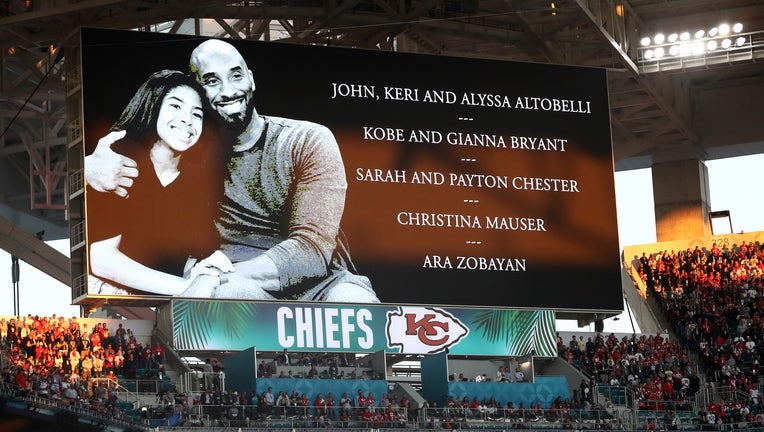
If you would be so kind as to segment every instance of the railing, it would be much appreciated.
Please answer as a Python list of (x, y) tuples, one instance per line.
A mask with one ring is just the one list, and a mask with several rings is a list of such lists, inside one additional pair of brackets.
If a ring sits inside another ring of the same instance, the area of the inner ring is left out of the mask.
[(599, 396), (603, 396), (609, 401), (616, 405), (620, 405), (635, 409), (634, 401), (634, 392), (627, 387), (614, 385), (602, 384), (597, 384), (595, 394), (598, 398), (597, 402), (602, 403), (607, 402), (602, 400)]
[[(67, 128), (67, 143), (70, 148), (82, 141), (82, 123), (81, 118), (77, 117), (68, 121)], [(81, 182), (79, 185), (72, 184), (71, 186), (78, 186), (77, 188), (71, 190), (77, 191), (83, 186)]]
[(515, 424), (514, 428), (528, 428), (535, 424), (546, 424), (550, 423), (567, 424), (595, 423), (600, 424), (625, 424), (615, 409), (588, 409), (584, 407), (552, 409), (516, 409), (496, 408), (478, 409), (466, 407), (430, 408), (426, 410), (423, 428), (464, 428), (466, 423), (468, 428), (475, 428), (474, 423), (480, 423), (486, 428), (490, 428), (492, 424), (497, 425), (510, 423)]
[(74, 244), (85, 243), (85, 233), (86, 229), (84, 220), (70, 227), (70, 236), (71, 238), (70, 243)]
[(82, 80), (81, 79), (81, 71), (80, 67), (74, 67), (66, 73), (66, 89), (67, 93), (71, 92), (80, 88)]
[(208, 389), (216, 389), (224, 392), (226, 388), (226, 376), (224, 372), (205, 372), (192, 370), (179, 376), (179, 385), (181, 393), (193, 394), (197, 394)]
[(122, 426), (123, 428), (136, 427), (136, 423), (131, 421), (123, 416), (117, 416), (112, 412), (92, 410), (88, 399), (72, 400), (65, 398), (57, 399), (53, 399), (36, 395), (35, 393), (22, 390), (14, 384), (4, 382), (0, 382), (0, 396), (7, 401), (23, 401), (27, 406), (29, 410), (38, 410), (41, 408), (53, 409), (60, 412), (67, 412), (76, 415), (76, 418), (91, 420), (95, 424), (112, 424)]
[[(712, 401), (716, 401), (745, 403), (750, 402), (752, 398), (750, 393), (737, 389), (733, 390), (730, 386), (719, 386), (717, 387), (706, 387), (701, 390), (702, 394), (703, 405), (706, 405)], [(761, 384), (757, 384), (757, 390), (760, 390)]]
[(421, 378), (421, 365), (413, 365), (397, 366), (397, 365), (392, 367), (392, 375), (396, 377), (400, 376), (405, 377), (410, 377)]
[[(163, 362), (166, 370), (170, 370), (174, 371), (180, 375), (192, 371), (191, 367), (172, 347), (172, 330), (173, 326), (171, 305), (157, 308), (156, 319), (156, 323), (152, 340), (161, 344), (164, 348), (164, 358)], [(180, 388), (184, 392), (190, 391), (190, 389)]]
[(344, 408), (337, 406), (305, 406), (299, 405), (279, 406), (245, 405), (233, 404), (228, 401), (214, 405), (197, 405), (190, 407), (178, 404), (166, 404), (143, 407), (144, 418), (151, 419), (152, 423), (172, 425), (172, 422), (181, 422), (185, 425), (197, 426), (287, 428), (307, 428), (324, 427), (347, 428), (406, 428), (419, 422), (417, 418), (409, 418), (409, 413), (404, 407), (393, 407), (389, 408), (377, 407), (366, 409), (352, 407)]
[[(93, 383), (110, 389), (119, 400), (132, 403), (134, 408), (138, 408), (140, 405), (140, 396), (137, 389), (132, 391), (130, 389), (125, 387), (125, 384), (131, 384), (135, 381), (140, 381), (144, 382), (149, 381), (157, 381), (155, 380), (126, 380), (124, 379), (120, 380), (109, 378), (92, 378)], [(158, 389), (157, 391), (151, 391), (155, 394), (158, 393)], [(140, 387), (137, 384), (136, 389)]]
[(158, 379), (126, 379), (92, 378), (93, 382), (110, 389), (118, 393), (122, 393), (128, 396), (127, 400), (133, 402), (140, 402), (139, 394), (147, 394), (156, 395), (166, 390), (166, 385), (165, 381)]
[(69, 171), (69, 188), (70, 194), (69, 198), (72, 199), (78, 196), (84, 192), (84, 169), (75, 169)]
[(290, 404), (281, 406), (277, 405), (273, 406), (262, 406), (258, 408), (258, 413), (261, 417), (281, 419), (305, 419), (318, 416), (323, 416), (331, 420), (337, 420), (346, 417), (348, 421), (353, 420), (358, 420), (363, 421), (364, 413), (367, 409), (369, 413), (372, 417), (377, 414), (385, 415), (389, 412), (407, 419), (408, 413), (405, 407), (394, 406), (384, 407), (380, 406), (368, 407), (354, 407), (350, 406), (344, 407), (334, 405), (332, 406), (323, 406)]

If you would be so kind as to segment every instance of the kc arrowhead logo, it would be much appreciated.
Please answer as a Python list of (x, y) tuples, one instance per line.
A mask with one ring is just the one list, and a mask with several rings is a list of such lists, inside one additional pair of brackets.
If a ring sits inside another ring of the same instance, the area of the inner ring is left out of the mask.
[(410, 307), (402, 306), (393, 311), (388, 312), (386, 327), (388, 348), (398, 347), (401, 353), (422, 354), (427, 354), (440, 352), (459, 343), (465, 337), (469, 334), (469, 328), (451, 314), (438, 308), (418, 307)]

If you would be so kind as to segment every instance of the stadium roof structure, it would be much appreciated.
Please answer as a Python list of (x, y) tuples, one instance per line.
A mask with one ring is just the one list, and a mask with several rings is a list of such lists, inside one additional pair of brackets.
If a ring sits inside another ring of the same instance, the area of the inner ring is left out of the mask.
[[(66, 47), (76, 43), (79, 27), (112, 28), (320, 45), (607, 68), (615, 169), (624, 170), (650, 167), (656, 162), (688, 159), (709, 160), (764, 152), (764, 124), (761, 120), (760, 102), (764, 96), (764, 6), (763, 0), (349, 0), (318, 1), (308, 0), (236, 1), (192, 0), (145, 1), (135, 0), (34, 1), (4, 1), (0, 16), (0, 54), (3, 64), (0, 89), (0, 214), (27, 232), (46, 232), (46, 239), (68, 237), (68, 184), (75, 176), (67, 171)], [(659, 33), (690, 32), (724, 24), (743, 23), (742, 44), (733, 44), (732, 50), (698, 53), (685, 58), (665, 56), (660, 60), (639, 43), (642, 38)]]

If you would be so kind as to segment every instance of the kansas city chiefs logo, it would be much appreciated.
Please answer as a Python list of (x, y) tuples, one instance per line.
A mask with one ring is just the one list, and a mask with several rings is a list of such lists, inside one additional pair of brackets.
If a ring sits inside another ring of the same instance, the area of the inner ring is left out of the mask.
[(386, 327), (388, 348), (398, 347), (400, 353), (427, 354), (439, 352), (456, 345), (469, 334), (469, 329), (461, 322), (451, 314), (438, 308), (418, 307), (410, 307), (402, 306), (393, 311), (388, 312)]

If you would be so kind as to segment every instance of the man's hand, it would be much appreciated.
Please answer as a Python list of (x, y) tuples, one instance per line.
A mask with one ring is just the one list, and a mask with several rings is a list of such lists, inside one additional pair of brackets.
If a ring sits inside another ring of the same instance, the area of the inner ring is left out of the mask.
[(177, 295), (181, 297), (212, 298), (241, 299), (259, 299), (274, 300), (273, 296), (259, 286), (256, 281), (241, 276), (235, 273), (223, 274), (216, 276), (204, 274), (199, 275), (189, 284), (188, 288)]
[(225, 275), (224, 282), (214, 292), (213, 297), (218, 298), (225, 298), (259, 300), (273, 300), (274, 296), (264, 289), (260, 282), (234, 272)]
[(235, 268), (228, 258), (219, 249), (200, 262), (196, 263), (194, 259), (189, 259), (186, 264), (186, 268), (184, 272), (184, 279), (187, 281), (183, 290), (177, 295), (187, 297), (213, 297), (216, 289), (219, 285), (228, 282), (227, 274), (235, 271)]
[(256, 286), (266, 291), (281, 291), (278, 270), (274, 262), (265, 254), (261, 254), (249, 260), (239, 262), (234, 264), (236, 277), (240, 276), (249, 280), (249, 285)]
[(218, 276), (206, 275), (199, 275), (192, 281), (187, 289), (177, 296), (185, 297), (212, 298), (216, 289), (220, 284), (221, 280)]
[(92, 154), (85, 157), (85, 181), (95, 190), (101, 192), (112, 192), (122, 197), (128, 197), (127, 188), (131, 187), (134, 179), (139, 175), (136, 162), (129, 158), (115, 152), (111, 149), (111, 145), (126, 135), (126, 131), (114, 131), (99, 140), (98, 144)]
[[(225, 273), (230, 273), (235, 271), (235, 267), (224, 253), (219, 250), (217, 250), (209, 256), (198, 263), (197, 263), (195, 267), (200, 267)], [(210, 272), (205, 274), (211, 274)], [(193, 276), (193, 269), (192, 274)]]

